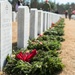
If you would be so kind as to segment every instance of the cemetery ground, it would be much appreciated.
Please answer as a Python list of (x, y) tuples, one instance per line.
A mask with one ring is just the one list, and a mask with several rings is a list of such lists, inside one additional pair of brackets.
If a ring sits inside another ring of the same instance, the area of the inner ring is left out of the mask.
[[(64, 27), (65, 35), (64, 36), (65, 40), (66, 41), (62, 42), (62, 47), (60, 56), (62, 59), (62, 61), (65, 65), (65, 67), (63, 71), (61, 71), (63, 72), (58, 75), (75, 75), (75, 32), (74, 34), (75, 30), (75, 20), (73, 20), (65, 19), (65, 29)], [(17, 26), (17, 24), (15, 23), (13, 23), (13, 33), (14, 31), (13, 35), (14, 33), (13, 38), (13, 43), (17, 42), (17, 37), (16, 39), (17, 33), (16, 31), (18, 30), (16, 30)], [(16, 27), (16, 28), (15, 29), (15, 27)]]
[[(64, 70), (62, 71), (63, 72), (58, 75), (75, 75), (75, 32), (74, 34), (75, 30), (75, 20), (73, 20), (65, 19), (65, 29), (64, 27), (65, 35), (64, 36), (65, 40), (66, 41), (62, 42), (62, 47), (60, 56), (62, 59), (62, 61), (65, 65)], [(13, 45), (16, 45), (17, 39), (17, 23), (14, 22), (12, 27), (14, 28), (12, 29), (13, 33), (12, 32), (13, 36), (12, 41), (13, 41)], [(2, 75), (1, 73), (0, 75)]]
[(60, 75), (75, 75), (75, 20), (73, 20), (65, 19), (65, 29), (64, 27), (65, 35), (64, 36), (65, 40), (62, 44), (62, 48), (61, 51), (62, 51), (60, 55), (60, 57), (61, 57), (64, 64), (65, 64), (65, 68), (64, 69)]

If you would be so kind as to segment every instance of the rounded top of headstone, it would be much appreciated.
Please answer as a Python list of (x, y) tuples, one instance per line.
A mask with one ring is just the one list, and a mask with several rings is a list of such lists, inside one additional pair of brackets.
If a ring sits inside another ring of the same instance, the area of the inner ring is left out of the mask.
[(35, 8), (31, 8), (31, 10), (38, 10)]
[(19, 6), (19, 8), (30, 8), (27, 6)]
[(38, 12), (44, 12), (42, 10), (38, 10)]

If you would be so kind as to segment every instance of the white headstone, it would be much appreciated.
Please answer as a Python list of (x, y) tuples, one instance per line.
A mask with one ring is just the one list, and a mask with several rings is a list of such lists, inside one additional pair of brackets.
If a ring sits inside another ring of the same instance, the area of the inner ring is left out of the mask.
[(30, 39), (34, 39), (35, 38), (36, 40), (38, 33), (38, 10), (34, 8), (30, 10)]
[(8, 54), (11, 55), (12, 51), (12, 9), (11, 4), (7, 1), (0, 1), (0, 71), (2, 71), (3, 67), (4, 66), (6, 62), (6, 58)]
[(51, 15), (49, 11), (49, 29), (51, 26)]
[(53, 23), (55, 23), (55, 14), (53, 12)]
[(52, 27), (53, 19), (53, 13), (50, 13), (51, 17), (51, 25)]
[(57, 19), (57, 14), (54, 14), (54, 22), (55, 24), (58, 20)]
[(17, 14), (14, 10), (12, 13), (12, 22), (16, 22), (17, 20)]
[(54, 13), (52, 13), (52, 23), (54, 23)]
[(60, 18), (60, 15), (57, 15), (57, 22)]
[(48, 24), (48, 28), (46, 29), (49, 29), (50, 24), (50, 20), (49, 11), (48, 13), (48, 22), (47, 20)]
[(57, 21), (57, 14), (53, 13), (53, 23), (56, 23)]
[(64, 18), (59, 14), (58, 15), (58, 20), (59, 22), (60, 18)]
[(18, 10), (18, 17), (17, 15), (18, 19), (18, 36), (17, 47), (20, 48), (27, 48), (28, 44), (29, 36), (29, 24), (30, 20), (29, 22), (30, 19), (29, 14), (30, 16), (29, 12), (29, 8), (26, 6), (20, 6)]
[(58, 18), (58, 14), (56, 14), (56, 23), (59, 19)]
[(56, 14), (56, 22), (58, 22), (60, 18), (59, 19), (59, 14)]
[(43, 31), (46, 31), (47, 19), (47, 12), (44, 11), (43, 14)]
[(49, 29), (50, 20), (49, 11), (47, 14), (47, 29)]
[(46, 22), (47, 20), (46, 25), (46, 31), (48, 28), (48, 12), (46, 12), (47, 15)]
[(42, 34), (43, 32), (43, 11), (42, 10), (38, 10), (38, 34)]
[(57, 14), (55, 14), (55, 24), (57, 21)]

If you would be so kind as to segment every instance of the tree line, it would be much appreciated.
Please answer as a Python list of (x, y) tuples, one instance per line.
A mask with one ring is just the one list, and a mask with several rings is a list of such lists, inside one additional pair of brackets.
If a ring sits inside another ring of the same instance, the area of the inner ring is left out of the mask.
[[(54, 2), (50, 0), (48, 2), (48, 4), (50, 8), (51, 13), (52, 12), (56, 12), (57, 11), (61, 14), (62, 14), (66, 11), (64, 10), (69, 10), (69, 6), (70, 8), (71, 6), (72, 10), (75, 10), (75, 3), (71, 3), (70, 5), (70, 3), (62, 4), (57, 3), (57, 4)], [(38, 1), (40, 0), (30, 0), (30, 2), (27, 1), (29, 0), (25, 1), (27, 0), (23, 0), (23, 3), (28, 6), (30, 7), (28, 8), (32, 8), (43, 9), (43, 6), (45, 6), (45, 1), (41, 0), (41, 2)], [(12, 2), (9, 0), (9, 1), (12, 5), (12, 9), (15, 10), (15, 6), (18, 1), (19, 0), (12, 0)]]

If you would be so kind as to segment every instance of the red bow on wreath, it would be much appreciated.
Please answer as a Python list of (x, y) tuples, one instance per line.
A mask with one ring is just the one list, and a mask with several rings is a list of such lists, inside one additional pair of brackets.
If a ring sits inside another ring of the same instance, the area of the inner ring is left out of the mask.
[(30, 61), (37, 53), (36, 49), (35, 49), (30, 52), (22, 53), (21, 51), (20, 53), (16, 55), (16, 58), (27, 62), (31, 62)]

